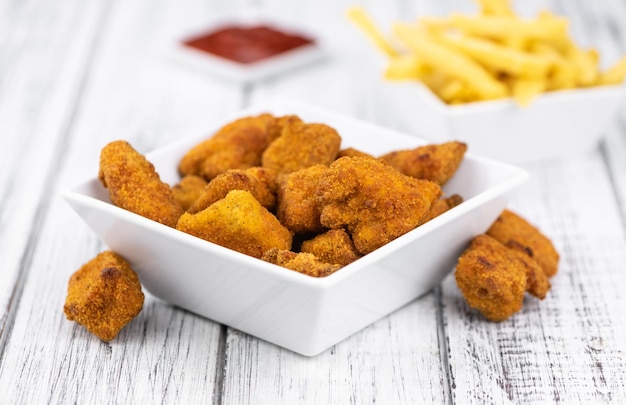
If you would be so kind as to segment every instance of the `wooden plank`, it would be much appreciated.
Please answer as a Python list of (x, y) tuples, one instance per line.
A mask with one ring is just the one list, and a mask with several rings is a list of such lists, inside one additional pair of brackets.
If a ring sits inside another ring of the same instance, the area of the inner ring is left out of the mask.
[[(96, 175), (100, 149), (110, 140), (125, 138), (142, 153), (176, 140), (206, 130), (225, 114), (241, 108), (244, 99), (241, 86), (225, 83), (199, 72), (163, 59), (159, 48), (177, 32), (208, 16), (204, 2), (190, 2), (183, 9), (168, 1), (156, 2), (147, 0), (140, 2), (120, 2), (114, 5), (105, 25), (98, 27), (102, 40), (87, 45), (96, 47), (84, 87), (72, 102), (77, 111), (66, 124), (65, 142), (62, 149), (48, 148), (38, 150), (39, 160), (51, 159), (48, 192), (42, 214), (45, 219), (33, 240), (24, 263), (25, 275), (20, 299), (12, 308), (14, 320), (7, 337), (0, 373), (0, 386), (5, 387), (1, 398), (12, 403), (51, 403), (68, 400), (84, 403), (107, 401), (120, 402), (131, 400), (141, 403), (182, 401), (195, 403), (210, 400), (219, 388), (223, 331), (221, 326), (148, 296), (142, 313), (111, 343), (104, 343), (65, 318), (62, 310), (69, 276), (83, 263), (105, 248), (59, 197), (58, 191)], [(38, 128), (40, 138), (46, 134), (43, 128)], [(61, 153), (53, 157), (50, 152)]]
[(18, 278), (25, 273), (25, 256), (29, 249), (29, 239), (41, 224), (41, 210), (46, 200), (39, 199), (52, 191), (48, 184), (55, 176), (45, 168), (54, 166), (57, 157), (52, 152), (61, 149), (64, 135), (76, 107), (75, 98), (82, 90), (84, 74), (91, 52), (90, 46), (97, 34), (97, 30), (106, 11), (105, 3), (94, 3), (90, 6), (81, 2), (66, 2), (62, 4), (36, 1), (27, 3), (15, 3), (13, 7), (5, 7), (0, 19), (3, 34), (0, 38), (0, 119), (3, 125), (0, 140), (0, 248), (2, 267), (0, 274), (0, 349), (8, 318), (8, 312), (18, 298), (20, 289)]

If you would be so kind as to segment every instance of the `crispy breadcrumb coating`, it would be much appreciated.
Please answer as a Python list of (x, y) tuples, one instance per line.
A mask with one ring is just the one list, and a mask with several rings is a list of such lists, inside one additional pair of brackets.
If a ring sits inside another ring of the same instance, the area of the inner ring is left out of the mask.
[(70, 277), (68, 285), (68, 292), (64, 306), (64, 312), (68, 320), (74, 321), (83, 326), (91, 333), (105, 341), (109, 341), (115, 338), (121, 329), (140, 313), (143, 307), (144, 297), (138, 277), (126, 260), (118, 254), (111, 251), (104, 251), (82, 266)]
[(318, 164), (328, 165), (336, 158), (342, 139), (335, 129), (324, 124), (314, 123), (304, 123), (299, 120), (293, 120), (286, 123), (279, 138), (274, 141), (264, 152), (262, 158), (262, 166), (274, 170), (278, 175), (289, 173)]
[(425, 217), (421, 219), (421, 224), (425, 223), (440, 215), (449, 210), (459, 205), (463, 202), (463, 198), (457, 194), (450, 195), (451, 196), (439, 199), (438, 201), (433, 204), (430, 210)]
[(442, 186), (455, 174), (463, 159), (468, 146), (464, 143), (456, 141), (452, 141), (440, 144), (431, 144), (419, 147), (409, 150), (403, 150), (391, 152), (381, 156), (383, 160), (404, 174), (415, 178), (431, 180)]
[(344, 266), (354, 262), (362, 256), (356, 249), (347, 232), (343, 229), (332, 229), (328, 231), (317, 235), (311, 239), (307, 240), (302, 243), (300, 251), (313, 254), (323, 262), (337, 264)]
[(120, 140), (109, 143), (101, 151), (98, 179), (108, 189), (110, 198), (114, 205), (169, 226), (173, 228), (184, 210), (174, 197), (169, 185), (161, 181), (159, 176), (154, 167), (145, 157), (138, 152), (126, 141)]
[(470, 246), (459, 258), (455, 273), (455, 279), (460, 290), (470, 307), (477, 309), (489, 320), (498, 322), (507, 319), (522, 308), (527, 282), (526, 268), (516, 260), (512, 260), (507, 248), (499, 242), (491, 237), (483, 234), (475, 237)]
[(264, 174), (264, 169), (255, 167), (245, 170), (235, 169), (227, 171), (217, 176), (205, 186), (200, 195), (192, 205), (188, 208), (187, 212), (193, 214), (203, 210), (215, 202), (223, 198), (232, 190), (242, 190), (249, 191), (263, 206), (269, 210), (273, 210), (276, 204), (276, 197), (272, 192), (268, 183), (270, 176)]
[(198, 199), (207, 183), (205, 179), (199, 176), (193, 175), (186, 175), (177, 184), (172, 187), (172, 192), (173, 196), (179, 203), (184, 210), (186, 210)]
[(179, 172), (183, 175), (192, 174), (202, 176), (208, 181), (230, 169), (245, 169), (256, 166), (260, 166), (262, 154), (279, 133), (279, 127), (274, 116), (270, 114), (262, 114), (255, 116), (243, 117), (225, 125), (221, 128), (210, 138), (200, 143), (187, 152), (179, 163)]
[(262, 260), (278, 265), (282, 267), (308, 275), (314, 277), (324, 277), (333, 273), (343, 266), (336, 264), (331, 264), (325, 263), (317, 259), (313, 254), (305, 253), (297, 253), (287, 250), (274, 248), (265, 252), (262, 258)]
[(554, 276), (558, 270), (559, 255), (551, 241), (536, 228), (523, 218), (510, 210), (504, 210), (498, 218), (491, 226), (486, 233), (498, 240), (509, 248), (516, 249), (526, 254), (537, 262), (548, 277)]
[(373, 158), (375, 156), (372, 156), (372, 155), (362, 151), (355, 148), (349, 147), (351, 148), (346, 148), (339, 151), (337, 155), (337, 159), (341, 157), (355, 157), (353, 156), (369, 157)]
[(276, 217), (260, 204), (250, 192), (242, 190), (231, 190), (224, 199), (219, 200), (203, 210), (195, 214), (186, 213), (182, 215), (177, 225), (177, 229), (206, 240), (251, 256), (261, 258), (264, 252), (274, 247), (287, 250), (291, 249), (292, 239), (292, 233), (281, 224)]
[(324, 165), (316, 165), (284, 175), (279, 183), (278, 192), (277, 216), (282, 224), (295, 233), (302, 233), (311, 232), (318, 233), (325, 230), (320, 221), (320, 208), (315, 193), (321, 178), (323, 177), (328, 167)]
[(333, 162), (320, 182), (316, 194), (321, 207), (321, 224), (332, 229), (346, 227), (358, 251), (362, 254), (367, 254), (415, 228), (430, 209), (432, 204), (441, 196), (441, 189), (436, 183), (403, 175), (392, 167), (372, 158), (362, 157), (344, 157)]

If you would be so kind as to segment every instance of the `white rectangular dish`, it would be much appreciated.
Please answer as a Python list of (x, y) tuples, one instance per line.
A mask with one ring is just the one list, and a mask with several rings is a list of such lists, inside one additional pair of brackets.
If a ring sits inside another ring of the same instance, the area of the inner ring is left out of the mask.
[(539, 95), (528, 107), (519, 107), (512, 98), (455, 105), (447, 105), (420, 82), (390, 82), (385, 87), (387, 101), (397, 112), (397, 118), (404, 129), (424, 138), (437, 142), (457, 140), (468, 143), (475, 154), (510, 163), (519, 163), (576, 156), (588, 152), (598, 145), (611, 120), (615, 116), (626, 93), (626, 87), (619, 85), (557, 91)]
[[(152, 294), (170, 303), (306, 356), (315, 355), (429, 291), (453, 270), (458, 257), (472, 237), (485, 231), (507, 205), (517, 187), (527, 179), (527, 173), (519, 168), (468, 154), (455, 175), (444, 187), (444, 192), (460, 194), (465, 200), (462, 204), (324, 278), (314, 278), (245, 255), (181, 232), (112, 205), (107, 192), (94, 176), (82, 184), (64, 192), (64, 197), (71, 206), (110, 248), (124, 256), (138, 273), (143, 286)], [(147, 154), (164, 181), (173, 184), (179, 181), (177, 165), (184, 153), (224, 124), (238, 117), (266, 112), (277, 115), (298, 114), (305, 122), (320, 122), (334, 127), (342, 137), (342, 147), (353, 147), (375, 155), (428, 143), (423, 140), (290, 100), (276, 98), (244, 110), (213, 125), (206, 134), (182, 141)]]
[[(253, 82), (266, 79), (276, 75), (285, 73), (324, 58), (327, 54), (323, 38), (315, 30), (300, 23), (294, 22), (282, 16), (258, 9), (251, 8), (213, 16), (200, 26), (180, 33), (165, 47), (164, 52), (171, 60), (175, 60), (187, 65), (220, 77), (239, 83)], [(183, 45), (186, 40), (217, 29), (234, 25), (242, 27), (260, 25), (271, 27), (289, 33), (301, 35), (311, 39), (313, 43), (252, 63), (240, 63)]]

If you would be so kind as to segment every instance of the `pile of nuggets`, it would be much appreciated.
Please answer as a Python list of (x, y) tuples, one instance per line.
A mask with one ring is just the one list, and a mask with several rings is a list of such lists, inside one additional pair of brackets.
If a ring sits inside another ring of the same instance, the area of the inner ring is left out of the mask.
[[(181, 231), (259, 259), (314, 277), (327, 276), (463, 202), (460, 195), (445, 196), (441, 188), (454, 174), (463, 160), (467, 145), (455, 141), (390, 152), (377, 157), (353, 148), (341, 149), (342, 138), (335, 129), (325, 124), (304, 122), (297, 115), (277, 116), (267, 113), (241, 118), (226, 124), (211, 137), (193, 147), (179, 161), (180, 182), (171, 186), (161, 180), (153, 165), (127, 142), (122, 140), (111, 142), (102, 149), (98, 179), (107, 188), (112, 204)], [(76, 321), (104, 340), (110, 340), (142, 309), (143, 295), (137, 277), (124, 258), (112, 252), (105, 252), (90, 261), (71, 278), (65, 309), (67, 318)], [(475, 293), (482, 302), (487, 301), (480, 287)], [(537, 277), (538, 291), (547, 289)], [(473, 286), (472, 281), (460, 281), (460, 286)], [(122, 290), (129, 302), (121, 302)], [(487, 296), (491, 293), (488, 277)], [(484, 264), (477, 258), (477, 268)]]
[(177, 167), (182, 179), (171, 187), (162, 181), (152, 165), (126, 141), (116, 141), (104, 146), (101, 155), (99, 179), (109, 191), (112, 202), (116, 205), (184, 232), (259, 259), (314, 277), (323, 277), (375, 250), (461, 202), (459, 195), (444, 197), (441, 188), (455, 173), (463, 159), (467, 146), (461, 142), (451, 142), (395, 151), (376, 157), (352, 148), (341, 149), (342, 138), (334, 128), (320, 123), (307, 123), (295, 115), (279, 116), (266, 113), (240, 118), (225, 125), (212, 136), (191, 148), (181, 159)]

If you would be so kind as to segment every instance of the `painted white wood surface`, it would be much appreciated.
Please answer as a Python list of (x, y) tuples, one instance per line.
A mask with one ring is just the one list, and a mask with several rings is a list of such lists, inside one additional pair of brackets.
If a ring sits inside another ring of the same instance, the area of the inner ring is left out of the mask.
[[(346, 21), (344, 12), (350, 1), (289, 2), (285, 1), (82, 1), (0, 0), (0, 404), (65, 403), (220, 403), (225, 404), (364, 403), (619, 403), (626, 395), (626, 331), (624, 315), (626, 282), (626, 105), (611, 126), (601, 147), (585, 156), (525, 165), (532, 178), (510, 206), (551, 236), (563, 258), (549, 296), (542, 302), (528, 298), (521, 313), (500, 324), (488, 323), (465, 305), (451, 276), (440, 287), (316, 357), (308, 359), (148, 297), (143, 312), (107, 345), (65, 319), (62, 310), (68, 278), (80, 265), (105, 248), (60, 198), (57, 192), (95, 173), (100, 147), (116, 138), (128, 139), (141, 153), (205, 129), (213, 120), (272, 94), (288, 95), (402, 131), (403, 127), (392, 106), (382, 96), (378, 55)], [(202, 72), (170, 62), (161, 55), (161, 46), (189, 27), (195, 27), (215, 13), (252, 5), (262, 6), (330, 32), (330, 57), (324, 62), (249, 87), (224, 82)], [(608, 64), (626, 52), (626, 4), (622, 0), (588, 1), (516, 1), (521, 13), (532, 13), (544, 6), (571, 18), (571, 30), (583, 43), (597, 47)], [(361, 1), (381, 24), (422, 15), (474, 10), (471, 0), (400, 1)]]

